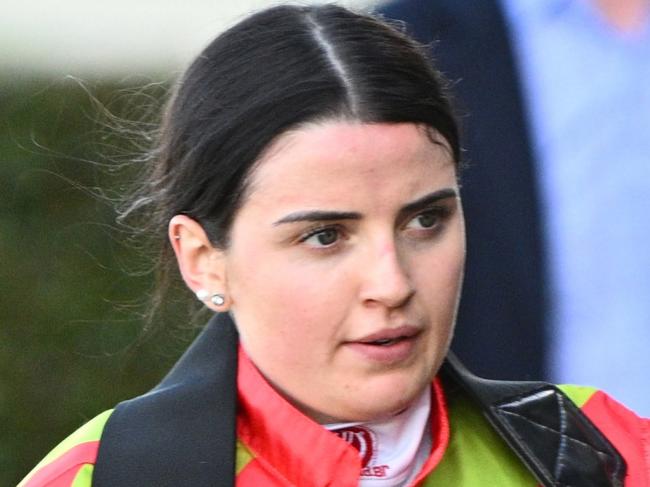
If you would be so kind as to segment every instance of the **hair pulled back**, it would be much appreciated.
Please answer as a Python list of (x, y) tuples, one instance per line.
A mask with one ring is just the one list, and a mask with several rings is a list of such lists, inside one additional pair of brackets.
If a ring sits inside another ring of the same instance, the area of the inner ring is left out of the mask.
[(223, 33), (210, 43), (190, 66), (178, 84), (164, 114), (157, 147), (152, 153), (148, 178), (127, 213), (147, 213), (146, 221), (153, 238), (165, 243), (158, 262), (166, 276), (173, 262), (171, 248), (166, 242), (167, 223), (175, 214), (186, 214), (200, 222), (216, 246), (227, 248), (229, 229), (242, 197), (251, 168), (271, 142), (280, 135), (303, 124), (333, 119), (350, 120), (368, 123), (391, 122), (414, 122), (433, 128), (446, 139), (457, 163), (460, 153), (457, 128), (440, 76), (431, 66), (423, 48), (396, 29), (373, 17), (357, 14), (335, 5), (316, 6), (278, 6), (254, 14)]

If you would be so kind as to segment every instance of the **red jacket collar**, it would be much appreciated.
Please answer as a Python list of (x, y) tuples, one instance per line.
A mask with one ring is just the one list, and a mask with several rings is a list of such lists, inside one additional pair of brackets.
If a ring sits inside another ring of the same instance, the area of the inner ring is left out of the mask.
[[(270, 386), (240, 347), (237, 384), (239, 407), (237, 419), (237, 436), (251, 451), (259, 462), (266, 463), (295, 485), (330, 485), (333, 478), (339, 486), (358, 486), (361, 465), (358, 451), (334, 434), (328, 431), (296, 409), (283, 398)], [(433, 448), (430, 456), (416, 480), (416, 485), (434, 469), (441, 459), (449, 442), (449, 424), (444, 392), (437, 378), (432, 385), (433, 392), (431, 422)]]

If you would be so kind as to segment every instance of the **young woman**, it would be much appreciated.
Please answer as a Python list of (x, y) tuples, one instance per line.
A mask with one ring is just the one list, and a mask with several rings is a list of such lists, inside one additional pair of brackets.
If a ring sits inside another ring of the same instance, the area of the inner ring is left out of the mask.
[(540, 485), (643, 485), (649, 481), (647, 424), (596, 390), (566, 387), (563, 392), (549, 384), (492, 382), (473, 377), (448, 353), (464, 266), (464, 222), (457, 180), (460, 151), (458, 132), (440, 79), (419, 47), (401, 33), (378, 20), (331, 5), (314, 7), (280, 6), (258, 13), (225, 32), (209, 45), (184, 74), (165, 115), (150, 174), (130, 211), (149, 211), (152, 228), (165, 241), (161, 266), (177, 266), (185, 283), (216, 315), (168, 376), (155, 389), (95, 418), (62, 443), (27, 477), (20, 486), (273, 486)]

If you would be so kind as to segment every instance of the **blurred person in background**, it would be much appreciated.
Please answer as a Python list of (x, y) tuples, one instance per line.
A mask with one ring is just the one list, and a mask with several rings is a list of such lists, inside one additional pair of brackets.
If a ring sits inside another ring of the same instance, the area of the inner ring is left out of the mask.
[(464, 147), (470, 168), (463, 177), (463, 201), (468, 220), (468, 265), (453, 349), (476, 371), (491, 377), (510, 378), (545, 377), (557, 382), (575, 381), (604, 388), (644, 415), (650, 413), (650, 252), (650, 65), (650, 3), (646, 0), (395, 0), (380, 9), (388, 17), (405, 21), (408, 29), (418, 40), (431, 44), (438, 67), (453, 82), (463, 120)]

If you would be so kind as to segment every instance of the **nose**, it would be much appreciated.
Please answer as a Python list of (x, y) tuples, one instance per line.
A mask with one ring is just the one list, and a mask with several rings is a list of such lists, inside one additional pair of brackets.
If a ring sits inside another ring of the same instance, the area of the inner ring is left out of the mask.
[(364, 268), (360, 269), (363, 277), (361, 292), (361, 297), (364, 303), (371, 304), (381, 304), (389, 308), (397, 308), (405, 304), (415, 292), (414, 288), (409, 277), (408, 269), (400, 256), (394, 243), (389, 243), (372, 252), (373, 256), (365, 262)]

